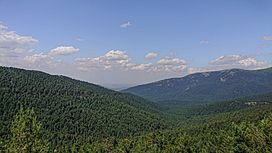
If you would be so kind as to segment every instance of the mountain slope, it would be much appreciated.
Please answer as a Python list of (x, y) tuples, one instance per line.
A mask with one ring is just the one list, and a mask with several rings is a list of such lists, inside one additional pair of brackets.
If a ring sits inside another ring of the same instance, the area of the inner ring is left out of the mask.
[(226, 100), (241, 97), (259, 94), (270, 92), (272, 92), (272, 68), (267, 69), (257, 70), (249, 70), (235, 69), (219, 71), (200, 73), (193, 74), (180, 78), (175, 78), (163, 80), (149, 84), (141, 85), (123, 90), (123, 92), (131, 93), (148, 99), (156, 102), (165, 103), (189, 103), (193, 102), (195, 103), (199, 102), (218, 101)]
[(271, 107), (272, 105), (272, 92), (270, 93), (269, 93), (258, 95), (240, 98), (232, 100), (211, 103), (207, 104), (183, 107), (184, 106), (179, 106), (169, 107), (167, 111), (170, 113), (189, 118), (195, 116), (212, 115), (229, 112), (239, 111), (244, 109), (262, 107)]
[(128, 94), (124, 94), (110, 90), (104, 88), (96, 85), (76, 80), (67, 77), (50, 75), (42, 72), (25, 70), (13, 68), (0, 67), (0, 135), (2, 138), (9, 136), (9, 126), (14, 115), (19, 108), (34, 108), (39, 118), (47, 132), (52, 133), (51, 137), (52, 141), (67, 141), (72, 142), (82, 140), (87, 142), (93, 140), (93, 138), (100, 138), (114, 136), (119, 137), (131, 135), (144, 131), (154, 130), (164, 128), (166, 124), (161, 117), (161, 113), (156, 105), (141, 98)]
[[(243, 98), (232, 101), (225, 102), (225, 106), (229, 107), (233, 103), (238, 106), (242, 106), (239, 109), (233, 108), (217, 112), (217, 108), (224, 109), (224, 107), (218, 106), (210, 107), (209, 112), (201, 112), (197, 115), (192, 117), (185, 122), (181, 122), (179, 128), (175, 128), (170, 130), (163, 130), (135, 137), (116, 140), (118, 141), (103, 141), (84, 146), (85, 150), (89, 149), (93, 152), (98, 152), (102, 150), (105, 152), (271, 152), (272, 149), (270, 145), (272, 141), (271, 136), (272, 128), (271, 130), (272, 122), (272, 105), (269, 103), (265, 104), (262, 102), (272, 102), (272, 93), (268, 94)], [(243, 107), (242, 105), (248, 102), (257, 102), (257, 104), (249, 106)], [(108, 146), (114, 146), (112, 147), (106, 147)]]

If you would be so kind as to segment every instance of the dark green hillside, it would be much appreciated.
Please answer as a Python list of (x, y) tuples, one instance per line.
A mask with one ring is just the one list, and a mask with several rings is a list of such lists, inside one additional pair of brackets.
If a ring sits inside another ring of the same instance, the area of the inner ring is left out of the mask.
[(268, 93), (264, 94), (258, 95), (253, 96), (245, 97), (227, 101), (209, 103), (207, 104), (202, 104), (190, 106), (182, 106), (176, 105), (168, 106), (166, 110), (167, 112), (178, 115), (178, 116), (187, 117), (197, 116), (210, 115), (228, 112), (238, 111), (244, 109), (248, 108), (263, 107), (263, 108), (268, 107), (272, 107), (272, 93)]
[(235, 69), (219, 71), (212, 72), (198, 73), (186, 76), (182, 78), (175, 78), (163, 80), (156, 82), (148, 84), (138, 86), (127, 89), (123, 91), (137, 95), (159, 103), (166, 104), (192, 104), (209, 102), (214, 101), (220, 101), (232, 99), (242, 97), (272, 92), (272, 68), (267, 69), (259, 70), (247, 70)]
[(143, 135), (124, 139), (110, 140), (106, 140), (81, 146), (77, 149), (93, 152), (133, 152), (131, 153), (146, 152), (155, 153), (159, 152), (166, 153), (170, 152), (176, 153), (185, 152), (183, 153), (202, 152), (249, 152), (247, 153), (256, 152), (272, 152), (272, 146), (271, 148), (272, 140), (271, 136), (272, 130), (272, 105), (256, 105), (254, 106), (228, 112), (218, 113), (206, 115), (198, 115), (182, 123), (179, 128), (168, 130), (163, 130)]
[[(106, 152), (130, 152), (134, 153), (141, 152), (148, 152), (152, 153), (161, 152), (170, 152), (177, 153), (182, 152), (186, 153), (197, 152), (258, 152), (272, 152), (272, 146), (271, 148), (272, 140), (271, 136), (272, 130), (272, 105), (269, 103), (272, 102), (272, 93), (244, 98), (242, 98), (231, 101), (222, 102), (221, 105), (215, 103), (204, 107), (200, 106), (190, 110), (183, 114), (178, 115), (184, 115), (190, 111), (200, 111), (193, 114), (186, 120), (179, 122), (179, 128), (160, 131), (129, 138), (130, 139), (120, 139), (116, 141), (111, 140), (84, 145), (79, 148), (90, 151), (99, 152), (98, 150), (102, 150)], [(250, 102), (258, 102), (253, 105), (244, 104)]]
[(68, 142), (83, 141), (88, 142), (96, 138), (100, 138), (113, 136), (120, 137), (136, 134), (143, 131), (147, 132), (166, 127), (167, 123), (161, 118), (161, 114), (156, 105), (141, 98), (128, 94), (123, 94), (92, 84), (68, 78), (69, 77), (50, 75), (42, 72), (25, 70), (13, 68), (0, 67), (0, 134), (1, 138), (7, 137), (9, 133), (9, 126), (16, 112), (21, 108), (33, 108), (37, 114), (39, 119), (47, 132), (51, 133), (50, 138), (54, 141), (70, 141)]
[[(272, 115), (272, 92), (264, 94), (249, 96), (232, 100), (184, 106), (173, 105), (163, 106), (155, 104), (144, 99), (131, 94), (115, 92), (99, 86), (62, 76), (50, 75), (42, 72), (25, 70), (13, 68), (0, 67), (0, 152), (14, 150), (28, 149), (33, 150), (37, 149), (46, 152), (111, 152), (115, 153), (124, 152), (148, 152), (152, 153), (165, 152), (257, 152), (271, 152)], [(249, 72), (270, 76), (270, 70), (251, 71)], [(255, 82), (268, 81), (263, 78), (256, 77)], [(233, 75), (240, 72), (242, 70), (237, 70)], [(251, 91), (251, 88), (245, 91), (243, 92)], [(23, 135), (27, 132), (27, 138)], [(245, 76), (244, 81), (249, 79)]]

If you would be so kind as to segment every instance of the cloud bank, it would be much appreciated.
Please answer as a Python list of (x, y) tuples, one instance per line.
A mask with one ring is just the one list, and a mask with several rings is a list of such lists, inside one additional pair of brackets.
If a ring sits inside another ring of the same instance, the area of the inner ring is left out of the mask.
[[(221, 56), (212, 60), (204, 67), (191, 67), (184, 59), (174, 56), (159, 57), (158, 52), (149, 52), (144, 57), (143, 62), (135, 62), (127, 51), (119, 50), (110, 50), (102, 55), (95, 57), (80, 57), (80, 49), (71, 45), (61, 45), (46, 51), (35, 50), (33, 46), (39, 42), (37, 39), (31, 36), (24, 35), (20, 35), (15, 31), (11, 31), (5, 26), (0, 24), (0, 66), (8, 66), (45, 71), (52, 74), (58, 74), (67, 75), (74, 78), (100, 84), (114, 83), (118, 84), (138, 84), (173, 77), (180, 77), (192, 73), (206, 71), (226, 69), (234, 68), (255, 69), (262, 68), (270, 66), (270, 64), (264, 61), (257, 60), (256, 58), (242, 55), (229, 55)], [(72, 60), (70, 56), (66, 61), (65, 58), (73, 54), (76, 58)], [(122, 26), (124, 28), (131, 25), (129, 22)]]
[(79, 51), (79, 49), (72, 46), (59, 46), (59, 47), (52, 49), (48, 54), (48, 55), (53, 56), (64, 55), (68, 55), (73, 54)]
[(258, 69), (265, 68), (271, 66), (268, 62), (264, 61), (260, 61), (253, 57), (244, 56), (240, 55), (224, 55), (226, 56), (221, 56), (209, 62), (208, 66), (204, 67), (194, 68), (189, 68), (188, 70), (188, 74), (193, 74), (191, 73), (210, 71), (219, 70), (236, 68), (245, 69)]
[(154, 63), (133, 63), (131, 59), (127, 54), (125, 51), (115, 50), (111, 50), (104, 55), (102, 56), (91, 58), (78, 58), (75, 63), (79, 69), (80, 70), (86, 71), (90, 71), (95, 69), (106, 70), (132, 71), (159, 72), (163, 72), (165, 73), (175, 71), (181, 71), (185, 69), (186, 67), (186, 63), (183, 59), (175, 58), (165, 57)]

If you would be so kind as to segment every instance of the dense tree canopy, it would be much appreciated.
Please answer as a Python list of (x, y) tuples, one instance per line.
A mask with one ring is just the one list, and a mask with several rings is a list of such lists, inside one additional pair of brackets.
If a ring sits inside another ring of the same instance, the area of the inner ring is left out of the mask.
[(0, 136), (3, 138), (8, 138), (10, 134), (8, 129), (15, 114), (20, 108), (31, 108), (35, 109), (38, 118), (48, 133), (48, 139), (56, 144), (65, 143), (71, 143), (80, 141), (89, 142), (99, 138), (115, 136), (116, 137), (121, 137), (133, 135), (143, 131), (151, 131), (164, 128), (169, 125), (164, 120), (158, 106), (139, 97), (128, 94), (123, 94), (92, 84), (75, 80), (62, 76), (57, 76), (35, 71), (28, 71), (19, 69), (0, 67)]
[(96, 85), (61, 76), (57, 76), (35, 71), (28, 71), (19, 69), (0, 67), (0, 152), (92, 152), (110, 152), (114, 153), (127, 152), (147, 152), (151, 153), (188, 152), (272, 152), (272, 93), (270, 93), (214, 103), (185, 106), (170, 105), (168, 106), (160, 106), (144, 99), (133, 95), (116, 92)]

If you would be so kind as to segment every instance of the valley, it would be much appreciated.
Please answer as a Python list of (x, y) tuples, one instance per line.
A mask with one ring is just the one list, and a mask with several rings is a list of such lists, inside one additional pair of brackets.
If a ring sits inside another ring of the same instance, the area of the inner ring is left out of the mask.
[[(211, 78), (207, 78), (202, 74), (193, 74), (180, 79), (181, 83), (176, 83), (176, 79), (165, 80), (150, 84), (132, 88), (119, 92), (107, 89), (101, 86), (69, 78), (64, 76), (52, 75), (42, 72), (6, 67), (0, 67), (0, 106), (0, 128), (1, 144), (0, 149), (5, 150), (9, 145), (14, 135), (10, 129), (15, 123), (14, 119), (15, 115), (27, 113), (32, 109), (35, 118), (42, 126), (40, 137), (47, 142), (47, 150), (54, 150), (58, 152), (181, 152), (207, 152), (232, 150), (235, 152), (248, 150), (265, 151), (261, 145), (265, 145), (265, 149), (271, 149), (268, 145), (272, 142), (269, 136), (271, 123), (272, 101), (272, 92), (270, 88), (272, 73), (269, 69), (253, 71), (235, 70), (216, 72), (211, 72)], [(188, 84), (193, 84), (195, 96), (192, 100), (187, 98), (193, 95), (191, 91), (184, 97), (188, 103), (182, 101), (184, 94), (172, 93), (174, 98), (178, 97), (174, 103), (165, 91), (181, 91), (176, 87), (185, 88), (183, 80)], [(218, 80), (219, 76), (229, 76), (233, 75), (225, 82), (231, 82), (227, 84), (213, 83), (213, 80)], [(210, 95), (205, 91), (220, 88), (219, 92)], [(197, 87), (204, 90), (199, 96), (195, 91)], [(203, 98), (203, 93), (213, 100)], [(257, 137), (253, 137), (254, 132), (259, 132)], [(231, 92), (235, 88), (237, 95)], [(161, 102), (160, 98), (170, 102)], [(145, 94), (141, 98), (142, 90)], [(195, 99), (204, 99), (201, 102)]]

